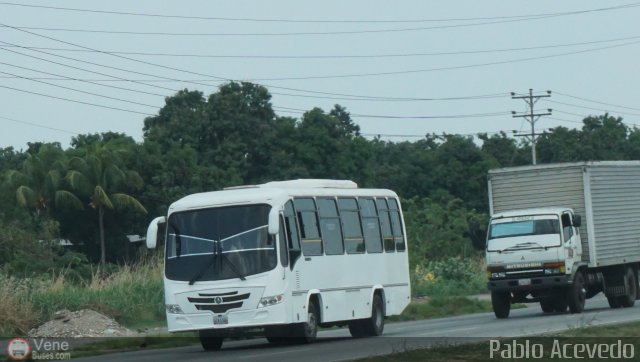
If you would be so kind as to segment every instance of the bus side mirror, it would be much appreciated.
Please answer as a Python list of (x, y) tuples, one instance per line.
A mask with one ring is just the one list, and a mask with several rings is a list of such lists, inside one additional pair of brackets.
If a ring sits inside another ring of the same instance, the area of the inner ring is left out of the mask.
[(163, 216), (154, 218), (148, 226), (146, 237), (146, 245), (148, 249), (155, 249), (157, 242), (158, 224), (166, 222), (166, 218)]
[(273, 235), (275, 235), (279, 233), (279, 211), (275, 208), (272, 207), (269, 213), (268, 220), (268, 234)]
[(574, 213), (573, 218), (573, 226), (576, 227), (580, 227), (581, 225), (581, 216), (579, 215), (575, 215)]

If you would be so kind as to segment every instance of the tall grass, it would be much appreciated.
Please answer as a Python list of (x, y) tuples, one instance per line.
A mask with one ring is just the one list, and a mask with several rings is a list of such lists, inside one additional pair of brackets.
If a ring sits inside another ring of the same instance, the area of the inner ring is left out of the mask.
[(100, 268), (96, 269), (89, 280), (79, 283), (70, 281), (63, 272), (52, 276), (28, 279), (17, 279), (0, 275), (0, 336), (23, 335), (31, 328), (51, 319), (55, 311), (63, 309), (73, 310), (91, 309), (113, 318), (125, 325), (163, 320), (164, 314), (162, 275), (162, 260), (157, 258), (152, 258), (131, 266), (123, 266), (109, 274)]

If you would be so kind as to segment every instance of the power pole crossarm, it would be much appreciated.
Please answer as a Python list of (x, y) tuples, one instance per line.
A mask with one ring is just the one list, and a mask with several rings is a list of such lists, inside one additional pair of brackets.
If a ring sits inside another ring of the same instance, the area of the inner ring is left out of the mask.
[(532, 89), (529, 89), (529, 94), (527, 95), (518, 96), (513, 92), (511, 93), (512, 99), (523, 99), (527, 104), (529, 109), (529, 113), (518, 114), (514, 111), (512, 111), (512, 118), (524, 118), (531, 124), (531, 133), (529, 134), (515, 135), (518, 136), (523, 136), (528, 137), (531, 142), (532, 148), (532, 164), (536, 165), (536, 142), (537, 138), (540, 134), (535, 134), (535, 123), (543, 116), (551, 115), (552, 109), (547, 109), (547, 112), (543, 113), (535, 113), (534, 106), (540, 98), (551, 97), (551, 91), (547, 91), (547, 94), (539, 95), (534, 95)]

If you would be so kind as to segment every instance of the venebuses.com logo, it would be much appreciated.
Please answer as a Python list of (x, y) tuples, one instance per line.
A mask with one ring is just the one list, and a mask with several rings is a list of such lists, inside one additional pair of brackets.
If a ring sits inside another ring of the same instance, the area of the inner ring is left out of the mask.
[(13, 338), (8, 343), (6, 350), (7, 356), (10, 361), (39, 360), (69, 360), (71, 357), (69, 342), (65, 341), (40, 338), (34, 338), (30, 339), (24, 338)]
[(7, 346), (6, 352), (10, 360), (18, 361), (25, 360), (28, 358), (31, 351), (31, 348), (27, 339), (21, 338), (15, 338), (10, 340)]

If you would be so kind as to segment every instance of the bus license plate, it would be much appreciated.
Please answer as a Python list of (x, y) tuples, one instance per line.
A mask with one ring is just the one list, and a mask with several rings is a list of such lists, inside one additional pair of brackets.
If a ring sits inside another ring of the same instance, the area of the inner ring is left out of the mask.
[(224, 325), (228, 324), (228, 316), (224, 315), (217, 315), (213, 317), (213, 324), (216, 325)]
[(518, 283), (520, 287), (521, 286), (527, 286), (531, 285), (531, 279), (519, 279)]

